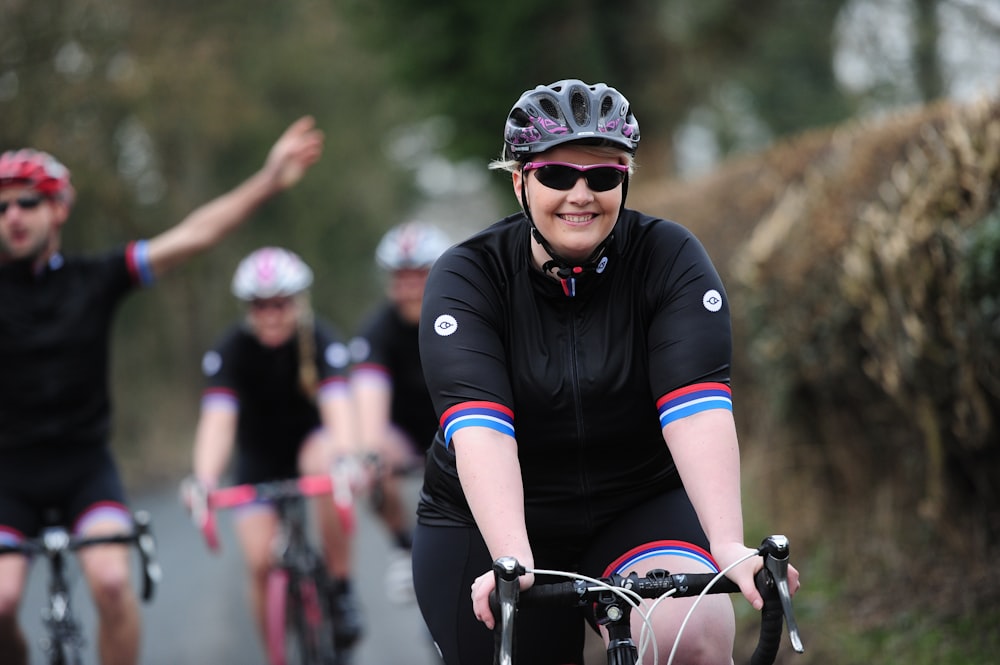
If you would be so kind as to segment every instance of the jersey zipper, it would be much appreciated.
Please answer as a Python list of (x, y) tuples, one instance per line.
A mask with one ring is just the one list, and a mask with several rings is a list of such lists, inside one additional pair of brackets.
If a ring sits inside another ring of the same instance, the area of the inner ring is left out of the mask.
[[(580, 444), (577, 448), (577, 462), (581, 496), (588, 496), (589, 485), (586, 473), (586, 452), (583, 445), (585, 439), (586, 429), (584, 425), (584, 411), (582, 403), (582, 391), (580, 386), (577, 344), (577, 323), (578, 311), (577, 300), (572, 300), (569, 305), (570, 313), (569, 335), (570, 339), (571, 361), (570, 363), (575, 415), (577, 424), (577, 439)], [(584, 503), (584, 517), (587, 530), (592, 527), (592, 519), (589, 501)]]

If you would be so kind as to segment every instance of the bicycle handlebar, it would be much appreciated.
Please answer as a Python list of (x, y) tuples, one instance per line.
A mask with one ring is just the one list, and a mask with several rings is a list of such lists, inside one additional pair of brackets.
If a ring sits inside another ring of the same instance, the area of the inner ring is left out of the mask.
[(135, 545), (140, 557), (143, 578), (141, 598), (145, 602), (150, 602), (162, 578), (162, 570), (156, 558), (155, 540), (152, 533), (150, 514), (145, 511), (137, 511), (132, 515), (134, 530), (129, 533), (92, 536), (72, 536), (63, 528), (45, 531), (41, 537), (23, 541), (14, 545), (0, 545), (0, 555), (14, 553), (33, 555), (44, 555), (51, 558), (58, 556), (65, 552), (74, 552), (92, 546), (112, 544)]
[(186, 505), (195, 524), (201, 532), (210, 550), (217, 553), (220, 546), (216, 527), (215, 510), (235, 508), (256, 501), (280, 502), (298, 498), (331, 495), (337, 512), (345, 531), (350, 534), (354, 529), (353, 497), (347, 479), (335, 477), (337, 469), (329, 474), (318, 474), (265, 482), (237, 485), (206, 491), (191, 477), (182, 481), (180, 491), (182, 503)]
[[(494, 665), (513, 665), (514, 619), (518, 607), (585, 607), (594, 603), (603, 603), (602, 610), (611, 622), (625, 621), (625, 638), (631, 645), (631, 634), (627, 623), (628, 613), (617, 606), (606, 586), (598, 586), (579, 580), (534, 585), (522, 592), (518, 579), (527, 570), (513, 557), (500, 557), (493, 564), (496, 587), (489, 601), (496, 617)], [(750, 661), (751, 665), (771, 665), (776, 657), (781, 637), (783, 620), (787, 622), (792, 647), (798, 654), (804, 651), (793, 614), (787, 575), (789, 552), (788, 539), (776, 534), (764, 539), (757, 552), (765, 561), (764, 568), (755, 576), (755, 583), (765, 602), (761, 611), (761, 627), (757, 645)], [(697, 596), (708, 588), (707, 593), (739, 593), (739, 587), (727, 578), (719, 579), (716, 573), (671, 574), (663, 570), (651, 570), (642, 578), (634, 573), (626, 577), (616, 575), (599, 580), (606, 585), (629, 589), (644, 598), (656, 598), (668, 593), (678, 598)]]

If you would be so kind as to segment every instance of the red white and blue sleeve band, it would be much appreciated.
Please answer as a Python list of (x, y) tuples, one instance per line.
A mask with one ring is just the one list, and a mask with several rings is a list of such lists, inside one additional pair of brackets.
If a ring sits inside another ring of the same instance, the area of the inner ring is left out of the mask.
[(445, 445), (450, 445), (452, 438), (457, 431), (467, 427), (484, 427), (514, 437), (514, 419), (512, 410), (500, 404), (486, 401), (462, 402), (445, 411), (440, 420), (441, 427), (444, 434)]
[(352, 369), (351, 374), (352, 380), (368, 384), (387, 385), (391, 385), (392, 381), (390, 372), (386, 366), (375, 363), (367, 362), (355, 365)]
[(660, 398), (657, 402), (658, 411), (661, 428), (671, 423), (697, 413), (714, 409), (720, 409), (733, 410), (730, 386), (715, 382), (690, 385), (670, 392)]
[(329, 377), (321, 381), (318, 390), (318, 398), (321, 403), (331, 399), (342, 398), (350, 395), (348, 380), (344, 377), (338, 375), (333, 377)]
[(155, 282), (155, 276), (149, 258), (148, 241), (144, 240), (129, 243), (126, 249), (126, 260), (130, 274), (131, 274), (134, 281), (147, 287)]
[(201, 405), (202, 409), (212, 409), (232, 411), (238, 410), (239, 402), (237, 395), (233, 390), (225, 388), (216, 388), (207, 388), (202, 394)]

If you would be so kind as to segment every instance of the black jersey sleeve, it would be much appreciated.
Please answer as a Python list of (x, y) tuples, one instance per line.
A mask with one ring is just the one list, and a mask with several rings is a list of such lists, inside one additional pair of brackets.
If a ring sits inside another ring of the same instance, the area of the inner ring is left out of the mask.
[(475, 253), (460, 245), (450, 250), (434, 264), (426, 285), (420, 327), (420, 355), (426, 381), (447, 446), (455, 430), (470, 425), (488, 427), (513, 436), (512, 392), (507, 372), (507, 360), (502, 340), (504, 279), (498, 263), (486, 252)]
[(666, 222), (655, 226), (647, 239), (650, 249), (659, 259), (647, 262), (649, 274), (645, 279), (652, 313), (648, 331), (651, 391), (657, 399), (680, 388), (701, 383), (729, 383), (732, 341), (729, 304), (723, 284), (704, 247), (690, 231), (675, 223)]

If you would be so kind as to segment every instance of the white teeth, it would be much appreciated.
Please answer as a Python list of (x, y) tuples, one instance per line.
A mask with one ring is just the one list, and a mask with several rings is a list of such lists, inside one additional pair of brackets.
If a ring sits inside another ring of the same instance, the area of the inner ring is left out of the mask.
[(593, 218), (593, 215), (562, 215), (562, 217), (565, 221), (573, 223), (579, 223), (588, 221)]

